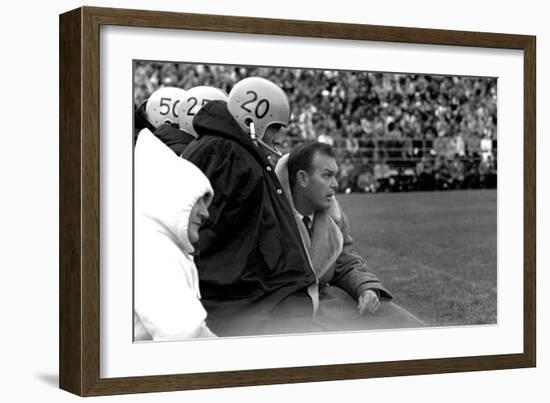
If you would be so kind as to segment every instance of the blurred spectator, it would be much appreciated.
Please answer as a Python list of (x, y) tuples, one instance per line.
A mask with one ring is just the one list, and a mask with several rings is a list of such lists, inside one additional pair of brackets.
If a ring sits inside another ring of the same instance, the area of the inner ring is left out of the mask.
[(435, 180), (433, 170), (433, 166), (431, 162), (427, 156), (422, 156), (420, 160), (416, 165), (416, 188), (419, 190), (430, 190), (435, 188)]
[(414, 190), (415, 182), (415, 171), (410, 168), (398, 167), (397, 174), (395, 178), (395, 182), (392, 189), (394, 191), (407, 191)]
[(434, 168), (434, 173), (435, 185), (437, 189), (441, 190), (445, 190), (451, 188), (451, 175), (446, 157), (444, 156), (437, 156), (435, 161)]
[(496, 188), (497, 183), (496, 182), (497, 179), (496, 174), (496, 168), (494, 164), (492, 156), (488, 156), (486, 160), (482, 160), (479, 166), (479, 176), (480, 186), (484, 188)]
[(356, 186), (358, 191), (363, 192), (376, 192), (377, 189), (376, 182), (373, 172), (372, 166), (370, 165), (367, 157), (363, 156), (361, 159), (360, 165), (357, 169), (357, 179)]
[(449, 168), (450, 180), (450, 187), (454, 189), (459, 189), (463, 188), (465, 171), (464, 170), (464, 164), (461, 159), (458, 153), (453, 157), (454, 158), (450, 164)]
[(356, 168), (349, 156), (344, 158), (343, 162), (339, 165), (339, 189), (341, 192), (350, 193), (355, 190), (355, 174)]
[(449, 140), (445, 136), (443, 132), (440, 132), (438, 136), (433, 142), (433, 149), (436, 155), (439, 156), (446, 156), (448, 147)]
[(334, 144), (334, 141), (332, 137), (328, 134), (323, 133), (319, 135), (317, 139), (320, 142), (325, 143), (331, 146), (335, 145)]
[(377, 183), (377, 190), (384, 191), (389, 190), (390, 186), (390, 176), (391, 178), (390, 168), (385, 159), (382, 159), (374, 165), (374, 177)]
[(485, 132), (483, 139), (481, 139), (480, 144), (482, 163), (486, 163), (488, 160), (492, 159), (492, 139), (490, 138), (490, 134), (489, 132)]
[(457, 132), (452, 141), (455, 155), (456, 153), (461, 158), (465, 156), (465, 147), (466, 147), (464, 139), (461, 133)]
[(480, 142), (480, 137), (476, 136), (478, 135), (471, 135), (467, 136), (465, 140), (466, 144), (467, 155), (472, 158), (478, 157), (481, 155)]
[(360, 147), (359, 146), (359, 142), (357, 138), (349, 134), (345, 136), (345, 143), (346, 151), (352, 156), (358, 155)]

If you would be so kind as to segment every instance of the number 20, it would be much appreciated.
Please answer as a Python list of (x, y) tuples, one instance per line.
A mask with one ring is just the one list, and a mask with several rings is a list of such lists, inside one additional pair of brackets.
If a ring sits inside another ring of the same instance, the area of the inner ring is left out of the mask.
[[(256, 105), (254, 111), (255, 116), (259, 119), (261, 119), (268, 113), (270, 106), (268, 99), (261, 99)], [(258, 99), (258, 94), (254, 91), (250, 90), (246, 92), (247, 95), (251, 95), (251, 98), (246, 100), (241, 106), (241, 108), (249, 113), (253, 111), (246, 106), (253, 103)]]

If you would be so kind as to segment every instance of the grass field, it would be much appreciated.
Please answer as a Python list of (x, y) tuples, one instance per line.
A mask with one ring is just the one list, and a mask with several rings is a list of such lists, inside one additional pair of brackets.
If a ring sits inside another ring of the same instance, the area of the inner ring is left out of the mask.
[(370, 269), (394, 295), (394, 301), (417, 315), (431, 325), (456, 325), (497, 323), (497, 195), (495, 190), (464, 190), (457, 191), (337, 195), (339, 200), (350, 221), (352, 235), (355, 241), (355, 251), (364, 257)]

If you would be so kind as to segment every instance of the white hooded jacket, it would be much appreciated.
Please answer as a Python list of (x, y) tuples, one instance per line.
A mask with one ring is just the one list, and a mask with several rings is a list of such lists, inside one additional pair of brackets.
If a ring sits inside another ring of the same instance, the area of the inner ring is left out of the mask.
[(178, 157), (148, 130), (144, 129), (139, 135), (135, 148), (135, 157), (134, 198), (135, 202), (134, 239), (134, 341), (183, 339), (212, 335), (205, 324), (206, 312), (201, 303), (197, 270), (191, 254), (194, 250), (188, 238), (188, 227), (191, 210), (200, 197), (204, 196), (208, 206), (212, 198), (213, 191), (208, 180), (200, 170), (190, 162)]

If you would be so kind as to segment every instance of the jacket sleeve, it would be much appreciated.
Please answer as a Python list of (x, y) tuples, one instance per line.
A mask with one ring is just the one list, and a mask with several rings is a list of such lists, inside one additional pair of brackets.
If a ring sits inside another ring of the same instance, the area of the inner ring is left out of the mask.
[(393, 298), (389, 291), (383, 286), (380, 281), (374, 274), (370, 273), (364, 260), (353, 251), (353, 239), (349, 233), (349, 224), (347, 218), (341, 210), (341, 216), (338, 225), (342, 232), (344, 240), (343, 243), (343, 249), (335, 264), (335, 271), (331, 284), (335, 285), (343, 289), (350, 295), (356, 299), (358, 299), (362, 293), (369, 289), (375, 290), (381, 299), (389, 300)]

